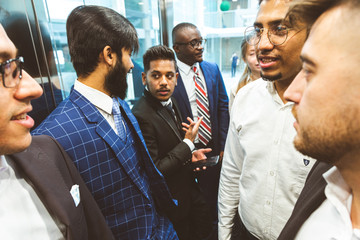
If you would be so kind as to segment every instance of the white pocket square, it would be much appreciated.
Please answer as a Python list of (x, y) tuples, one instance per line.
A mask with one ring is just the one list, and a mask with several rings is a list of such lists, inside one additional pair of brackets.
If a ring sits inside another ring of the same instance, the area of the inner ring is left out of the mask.
[(80, 198), (79, 185), (75, 184), (76, 185), (73, 185), (70, 191), (70, 193), (74, 201), (76, 207), (78, 206), (80, 202)]

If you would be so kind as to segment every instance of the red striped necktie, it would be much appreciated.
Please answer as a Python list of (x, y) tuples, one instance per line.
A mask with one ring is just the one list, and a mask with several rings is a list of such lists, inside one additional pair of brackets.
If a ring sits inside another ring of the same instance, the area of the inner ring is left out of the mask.
[(193, 65), (192, 69), (194, 72), (194, 80), (195, 84), (196, 100), (197, 106), (198, 118), (203, 117), (203, 119), (201, 123), (198, 131), (199, 141), (206, 146), (208, 144), (211, 139), (211, 124), (210, 119), (209, 104), (208, 100), (207, 93), (205, 90), (205, 82), (199, 77), (199, 73), (197, 67)]

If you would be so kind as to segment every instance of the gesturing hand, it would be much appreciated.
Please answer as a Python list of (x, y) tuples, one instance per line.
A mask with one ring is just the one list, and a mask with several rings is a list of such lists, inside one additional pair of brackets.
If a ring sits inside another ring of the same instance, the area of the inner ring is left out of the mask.
[(185, 138), (191, 140), (193, 142), (195, 139), (198, 132), (199, 127), (201, 122), (203, 118), (204, 117), (199, 118), (197, 122), (195, 122), (189, 117), (187, 117), (187, 121), (188, 120), (190, 124), (185, 123), (183, 122), (182, 124), (183, 128), (182, 128), (185, 132)]

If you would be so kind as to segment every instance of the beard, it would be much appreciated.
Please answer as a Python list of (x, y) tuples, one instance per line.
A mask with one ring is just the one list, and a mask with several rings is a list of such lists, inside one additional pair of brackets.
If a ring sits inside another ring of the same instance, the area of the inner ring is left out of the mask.
[(353, 115), (351, 110), (342, 113), (340, 116), (338, 115), (327, 116), (326, 121), (321, 121), (317, 120), (317, 123), (313, 122), (309, 122), (305, 125), (298, 121), (300, 128), (297, 132), (297, 134), (294, 140), (294, 145), (297, 150), (303, 154), (332, 165), (336, 165), (340, 164), (342, 159), (349, 153), (350, 154), (357, 150), (360, 142), (359, 136), (360, 132), (358, 125), (358, 121), (354, 120), (355, 115)]
[(127, 83), (127, 79), (126, 79), (128, 71), (126, 69), (118, 60), (114, 68), (110, 70), (106, 77), (105, 78), (104, 86), (107, 91), (112, 95), (110, 96), (114, 96), (118, 97), (123, 100), (126, 98), (128, 85)]
[(266, 81), (273, 82), (282, 78), (282, 74), (281, 73), (277, 73), (279, 74), (273, 76), (269, 76), (264, 74), (260, 71), (260, 75), (264, 81)]

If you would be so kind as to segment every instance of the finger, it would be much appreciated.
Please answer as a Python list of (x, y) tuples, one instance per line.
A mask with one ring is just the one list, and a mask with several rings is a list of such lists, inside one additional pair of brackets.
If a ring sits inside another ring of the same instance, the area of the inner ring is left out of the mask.
[(187, 119), (191, 125), (192, 122), (195, 122), (189, 117), (187, 117)]
[(190, 125), (186, 123), (182, 122), (182, 126), (187, 127), (185, 128), (189, 128)]

